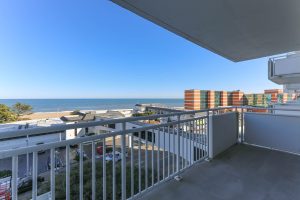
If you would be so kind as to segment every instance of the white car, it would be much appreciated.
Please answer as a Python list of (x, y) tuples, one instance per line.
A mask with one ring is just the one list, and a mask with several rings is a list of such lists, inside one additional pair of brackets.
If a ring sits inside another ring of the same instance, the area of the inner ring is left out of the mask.
[[(83, 158), (86, 159), (89, 157), (87, 155), (84, 150), (82, 153), (83, 154)], [(78, 156), (79, 158), (80, 154), (80, 149), (76, 149), (76, 153)]]
[[(121, 153), (117, 151), (115, 151), (115, 162), (117, 162), (121, 160), (122, 160), (122, 153)], [(113, 161), (113, 153), (107, 153), (105, 159), (107, 161)], [(126, 153), (126, 158), (128, 155), (126, 151)]]

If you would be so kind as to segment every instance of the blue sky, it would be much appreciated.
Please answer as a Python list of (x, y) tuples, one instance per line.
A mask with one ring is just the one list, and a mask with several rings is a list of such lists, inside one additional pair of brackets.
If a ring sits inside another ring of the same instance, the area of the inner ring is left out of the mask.
[(267, 58), (238, 63), (234, 63), (204, 49), (137, 16), (107, 0), (90, 0), (86, 1), (72, 0), (0, 0), (0, 98), (159, 98), (182, 98), (184, 90), (193, 88), (198, 89), (231, 90), (240, 89), (246, 92), (260, 92), (268, 88), (281, 88), (267, 79)]

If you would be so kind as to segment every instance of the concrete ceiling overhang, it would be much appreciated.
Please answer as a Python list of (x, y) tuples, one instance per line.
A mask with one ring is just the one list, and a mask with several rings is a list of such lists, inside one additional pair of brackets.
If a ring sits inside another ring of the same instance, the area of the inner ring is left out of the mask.
[(220, 55), (233, 61), (241, 61), (279, 54), (293, 51), (300, 50), (300, 0), (112, 0), (113, 2), (157, 24), (178, 35), (183, 37), (196, 44)]

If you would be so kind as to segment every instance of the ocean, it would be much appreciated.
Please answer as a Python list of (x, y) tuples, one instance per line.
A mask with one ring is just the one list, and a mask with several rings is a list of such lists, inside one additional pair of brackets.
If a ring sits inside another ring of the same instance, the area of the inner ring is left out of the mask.
[(161, 104), (171, 107), (183, 107), (184, 101), (183, 99), (0, 99), (0, 104), (4, 104), (8, 106), (11, 106), (17, 102), (28, 104), (33, 107), (33, 112), (56, 112), (63, 111), (84, 110), (98, 110), (121, 109), (132, 109), (137, 104), (148, 104), (146, 103)]

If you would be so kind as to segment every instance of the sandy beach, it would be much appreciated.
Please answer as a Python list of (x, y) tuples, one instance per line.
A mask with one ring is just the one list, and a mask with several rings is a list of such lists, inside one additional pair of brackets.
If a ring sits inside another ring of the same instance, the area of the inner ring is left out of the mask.
[(36, 119), (40, 119), (55, 118), (59, 118), (63, 116), (70, 115), (71, 111), (63, 111), (61, 112), (38, 112), (27, 115), (24, 115), (20, 118), (23, 119), (28, 119), (32, 120)]

